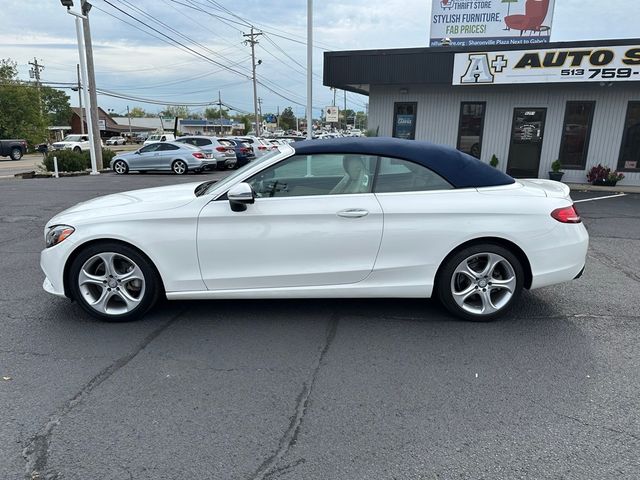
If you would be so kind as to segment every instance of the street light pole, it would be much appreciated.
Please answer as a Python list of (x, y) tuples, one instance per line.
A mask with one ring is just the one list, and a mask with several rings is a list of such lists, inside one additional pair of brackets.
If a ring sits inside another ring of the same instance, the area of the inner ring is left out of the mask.
[(93, 140), (93, 132), (92, 117), (90, 113), (91, 105), (87, 85), (87, 72), (81, 19), (82, 15), (76, 13), (69, 10), (67, 12), (75, 17), (75, 23), (79, 55), (81, 78), (82, 76), (82, 92), (84, 100), (85, 110), (85, 116), (89, 138), (90, 147), (91, 169), (91, 174), (95, 175), (99, 174), (97, 167), (95, 148)]
[(86, 54), (87, 68), (87, 86), (91, 103), (90, 113), (93, 132), (93, 137), (92, 141), (96, 158), (96, 165), (98, 170), (103, 169), (102, 146), (100, 138), (100, 132), (98, 114), (98, 106), (95, 77), (92, 43), (89, 19), (89, 12), (92, 6), (87, 0), (81, 0), (81, 9), (83, 16), (82, 21)]
[(313, 21), (312, 17), (313, 13), (313, 0), (308, 0), (307, 11), (307, 110), (306, 114), (307, 120), (307, 139), (313, 139), (313, 125), (312, 96), (312, 92), (313, 54), (313, 34), (312, 30), (313, 26)]

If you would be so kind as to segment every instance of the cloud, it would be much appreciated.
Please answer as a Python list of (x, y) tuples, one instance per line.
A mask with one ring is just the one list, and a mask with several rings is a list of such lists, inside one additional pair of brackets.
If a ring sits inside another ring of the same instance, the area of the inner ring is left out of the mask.
[[(222, 90), (223, 100), (245, 110), (252, 110), (253, 104), (250, 76), (249, 47), (241, 43), (249, 29), (242, 19), (248, 19), (268, 34), (259, 38), (260, 43), (256, 51), (262, 63), (258, 68), (259, 80), (293, 101), (304, 104), (306, 95), (306, 2), (285, 0), (218, 0), (229, 12), (203, 0), (107, 0), (133, 17), (129, 17), (102, 0), (93, 0), (94, 7), (90, 13), (98, 86), (126, 94), (171, 101), (212, 101), (217, 99), (218, 89)], [(342, 50), (427, 46), (431, 3), (427, 0), (325, 0), (314, 2), (314, 37), (316, 45), (325, 49)], [(48, 81), (73, 82), (76, 78), (77, 53), (74, 20), (56, 0), (2, 0), (3, 17), (15, 20), (3, 23), (0, 56), (18, 60), (21, 78), (28, 78), (28, 61), (36, 57), (46, 66), (43, 76)], [(557, 0), (554, 22), (554, 40), (572, 40), (584, 38), (623, 38), (637, 35), (636, 18), (640, 18), (640, 2), (629, 0), (605, 3), (593, 0)], [(332, 94), (322, 83), (322, 51), (314, 48), (314, 104), (318, 107), (332, 103)], [(302, 115), (305, 109), (260, 87), (259, 95), (264, 98), (263, 111), (275, 111), (291, 104), (297, 114)], [(166, 34), (214, 61), (238, 71), (241, 76), (167, 44)], [(135, 103), (100, 96), (101, 106), (122, 111)], [(349, 106), (363, 109), (367, 98), (349, 93)], [(136, 20), (145, 22), (159, 31), (151, 31)]]

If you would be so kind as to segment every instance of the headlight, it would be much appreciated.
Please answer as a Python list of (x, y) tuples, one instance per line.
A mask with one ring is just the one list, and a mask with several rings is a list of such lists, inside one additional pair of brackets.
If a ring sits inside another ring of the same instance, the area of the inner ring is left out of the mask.
[(73, 227), (66, 225), (57, 225), (50, 228), (46, 235), (46, 249), (56, 245), (60, 243), (70, 236), (75, 230)]

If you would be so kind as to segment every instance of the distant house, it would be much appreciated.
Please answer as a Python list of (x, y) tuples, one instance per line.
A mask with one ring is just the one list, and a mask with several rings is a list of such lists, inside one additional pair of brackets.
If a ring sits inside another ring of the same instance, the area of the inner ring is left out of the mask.
[[(153, 117), (132, 117), (130, 119), (132, 127), (139, 129), (138, 131), (152, 132), (158, 130), (174, 131), (174, 118), (162, 118), (155, 116)], [(120, 117), (112, 117), (115, 122), (119, 125), (128, 127), (129, 123), (129, 117), (122, 116)]]
[[(103, 138), (109, 138), (113, 136), (129, 136), (130, 131), (128, 121), (126, 125), (122, 125), (116, 122), (109, 114), (99, 107), (98, 110), (98, 115), (100, 130), (100, 136)], [(71, 133), (75, 134), (79, 134), (83, 132), (88, 132), (86, 118), (84, 118), (84, 111), (77, 107), (73, 107), (72, 110)], [(131, 131), (134, 135), (137, 133), (153, 130), (154, 129), (141, 128), (132, 125)]]
[(228, 119), (216, 119), (212, 120), (202, 119), (180, 119), (179, 124), (179, 130), (184, 134), (194, 135), (196, 134), (222, 136), (235, 135), (243, 135), (245, 132), (244, 124), (235, 122)]

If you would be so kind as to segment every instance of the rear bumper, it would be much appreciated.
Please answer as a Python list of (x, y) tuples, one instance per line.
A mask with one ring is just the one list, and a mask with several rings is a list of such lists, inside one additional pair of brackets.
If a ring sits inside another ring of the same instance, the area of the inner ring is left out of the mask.
[(538, 242), (538, 247), (528, 251), (532, 272), (532, 282), (531, 289), (539, 288), (571, 281), (581, 276), (585, 268), (589, 239), (587, 231), (583, 224), (559, 224), (543, 242)]

